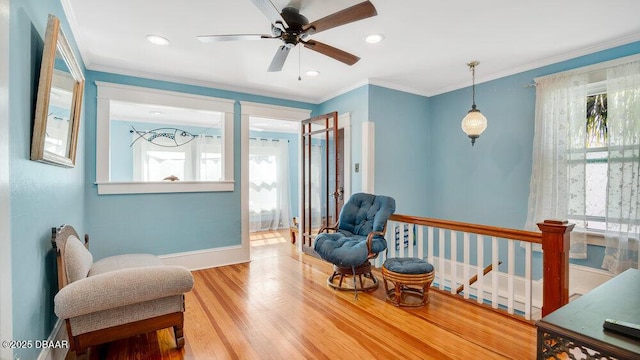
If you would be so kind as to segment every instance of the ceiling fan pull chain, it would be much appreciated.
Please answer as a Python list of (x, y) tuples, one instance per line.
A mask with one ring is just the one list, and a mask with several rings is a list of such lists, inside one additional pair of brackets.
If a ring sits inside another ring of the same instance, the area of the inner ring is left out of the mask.
[(301, 67), (301, 46), (298, 47), (299, 51), (299, 59), (298, 76), (298, 81), (301, 81), (301, 69), (300, 71)]

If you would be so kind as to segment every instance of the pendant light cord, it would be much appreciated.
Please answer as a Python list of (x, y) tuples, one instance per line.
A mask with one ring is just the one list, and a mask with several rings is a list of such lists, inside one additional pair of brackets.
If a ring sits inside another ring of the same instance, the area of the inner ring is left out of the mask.
[(476, 61), (472, 61), (467, 64), (472, 72), (472, 97), (473, 101), (472, 105), (472, 109), (476, 109), (475, 98), (475, 67), (480, 63)]

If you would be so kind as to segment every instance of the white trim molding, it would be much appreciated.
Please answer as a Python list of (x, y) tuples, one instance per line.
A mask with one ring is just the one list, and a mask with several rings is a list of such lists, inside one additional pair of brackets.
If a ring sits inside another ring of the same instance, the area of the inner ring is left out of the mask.
[(362, 174), (362, 191), (366, 193), (375, 193), (375, 123), (370, 121), (366, 121), (362, 123), (362, 164), (361, 168)]
[(54, 346), (43, 347), (37, 359), (38, 360), (64, 360), (66, 357), (70, 346), (67, 331), (66, 333), (65, 321), (58, 319), (46, 341), (49, 344)]
[(343, 167), (344, 195), (345, 201), (350, 197), (352, 189), (351, 178), (352, 180), (351, 154), (352, 150), (351, 135), (351, 114), (347, 112), (343, 114), (339, 114), (338, 119), (338, 128), (343, 130), (344, 140), (343, 147), (344, 145), (343, 154)]
[[(241, 243), (248, 253), (250, 252), (249, 225), (249, 138), (250, 117), (253, 116), (289, 121), (300, 122), (310, 117), (311, 110), (250, 102), (240, 102), (241, 108), (241, 211), (241, 236), (242, 238)], [(299, 156), (299, 171), (298, 178), (300, 183), (302, 174), (301, 161), (301, 156)], [(301, 137), (299, 128), (297, 137)], [(299, 208), (299, 213), (301, 213), (301, 204)], [(302, 242), (298, 242), (298, 248)], [(301, 147), (298, 152), (301, 153)], [(300, 199), (303, 199), (299, 193)]]
[(207, 249), (178, 253), (163, 255), (158, 256), (165, 265), (174, 265), (183, 266), (192, 271), (229, 265), (250, 262), (249, 254), (242, 246), (233, 246)]
[[(96, 143), (96, 183), (98, 187), (98, 194), (168, 193), (173, 192), (201, 192), (234, 191), (234, 158), (233, 154), (234, 146), (234, 114), (235, 100), (223, 99), (199, 95), (119, 84), (96, 81), (97, 89), (97, 120)], [(215, 111), (223, 114), (222, 133), (223, 152), (222, 167), (222, 180), (214, 182), (208, 181), (152, 182), (111, 182), (110, 145), (110, 105), (113, 100), (143, 104), (155, 104), (180, 108), (208, 111)]]
[[(10, 0), (0, 0), (0, 340), (13, 339), (12, 273), (11, 244), (11, 230), (10, 213), (11, 209), (10, 186), (9, 125), (9, 52), (10, 6)], [(13, 350), (0, 347), (0, 359), (13, 359)]]

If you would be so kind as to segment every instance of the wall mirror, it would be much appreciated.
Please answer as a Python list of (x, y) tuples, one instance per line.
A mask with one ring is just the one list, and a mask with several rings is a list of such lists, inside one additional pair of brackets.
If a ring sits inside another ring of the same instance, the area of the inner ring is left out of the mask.
[(31, 152), (31, 160), (39, 161), (65, 167), (71, 167), (75, 165), (77, 142), (84, 82), (84, 76), (67, 40), (61, 28), (59, 18), (49, 14), (44, 44), (38, 89)]

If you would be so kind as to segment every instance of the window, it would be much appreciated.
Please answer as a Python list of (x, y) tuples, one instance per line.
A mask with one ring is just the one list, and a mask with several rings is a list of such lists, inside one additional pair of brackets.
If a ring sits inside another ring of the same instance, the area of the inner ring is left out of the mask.
[(585, 208), (586, 220), (585, 227), (587, 231), (601, 233), (606, 229), (605, 222), (606, 214), (607, 178), (608, 164), (607, 133), (607, 92), (589, 95), (586, 99), (586, 115), (585, 124), (587, 153), (586, 151), (585, 185)]
[(98, 110), (97, 165), (96, 174), (99, 194), (219, 191), (233, 191), (233, 101), (181, 93), (98, 82)]
[(640, 238), (640, 56), (633, 56), (537, 79), (533, 165), (529, 201), (529, 210), (526, 227), (532, 230), (536, 222), (550, 218), (567, 218), (576, 225), (571, 235), (570, 256), (574, 258), (586, 258), (586, 233), (599, 232), (604, 235), (605, 253), (602, 267), (614, 273), (638, 266), (638, 242)]

